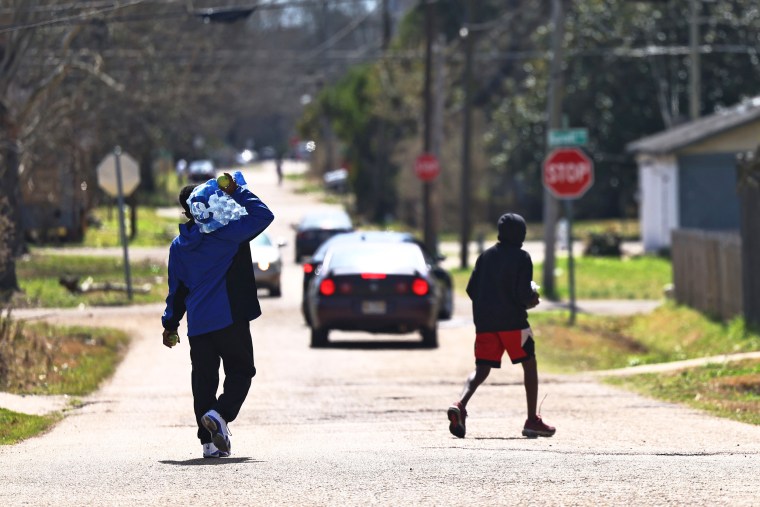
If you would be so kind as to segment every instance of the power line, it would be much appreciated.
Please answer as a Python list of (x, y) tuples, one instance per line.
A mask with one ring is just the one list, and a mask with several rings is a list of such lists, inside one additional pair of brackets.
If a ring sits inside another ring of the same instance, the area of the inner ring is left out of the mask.
[[(104, 14), (150, 2), (155, 2), (155, 0), (133, 0), (124, 4), (117, 2), (102, 2), (64, 4), (58, 9), (44, 9), (39, 6), (28, 7), (24, 12), (48, 12), (52, 10), (62, 11), (80, 9), (96, 9), (86, 12), (52, 18), (47, 20), (28, 23), (22, 23), (0, 26), (0, 34), (24, 30), (43, 28), (60, 25), (77, 24), (100, 16)], [(291, 0), (287, 1), (263, 3), (259, 2), (233, 7), (222, 7), (218, 9), (255, 10), (282, 10), (290, 8), (304, 8), (325, 5), (325, 1), (330, 6), (346, 4), (366, 4), (368, 0)], [(213, 10), (213, 8), (205, 8), (195, 11), (186, 8), (180, 11), (162, 13), (158, 14), (147, 14), (117, 17), (111, 17), (105, 20), (112, 23), (146, 21), (157, 19), (166, 19), (175, 17), (192, 16), (203, 17), (205, 11)], [(17, 13), (17, 9), (0, 9), (0, 13), (7, 14)], [(158, 4), (182, 3), (182, 0), (166, 0)], [(379, 3), (375, 0), (375, 10)]]
[(77, 14), (54, 19), (29, 23), (4, 26), (0, 26), (0, 34), (30, 29), (34, 29), (66, 23), (79, 22), (107, 13), (130, 7), (144, 3), (150, 0), (133, 0), (125, 4), (118, 4), (100, 8), (90, 12)]

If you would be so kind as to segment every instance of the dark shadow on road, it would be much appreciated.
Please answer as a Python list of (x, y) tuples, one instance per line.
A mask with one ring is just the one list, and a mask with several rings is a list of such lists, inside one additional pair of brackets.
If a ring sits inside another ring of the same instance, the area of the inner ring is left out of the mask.
[(528, 438), (526, 437), (472, 437), (467, 439), (476, 440), (499, 440), (503, 441), (514, 440), (528, 440)]
[(183, 466), (200, 466), (207, 465), (216, 466), (246, 463), (262, 463), (265, 461), (255, 460), (249, 457), (232, 457), (230, 458), (197, 458), (179, 461), (175, 460), (160, 460), (159, 463), (170, 465)]
[(394, 350), (417, 349), (431, 349), (418, 341), (405, 342), (397, 341), (340, 341), (336, 342), (330, 342), (325, 346), (320, 348), (329, 349), (357, 349), (374, 350), (379, 349)]

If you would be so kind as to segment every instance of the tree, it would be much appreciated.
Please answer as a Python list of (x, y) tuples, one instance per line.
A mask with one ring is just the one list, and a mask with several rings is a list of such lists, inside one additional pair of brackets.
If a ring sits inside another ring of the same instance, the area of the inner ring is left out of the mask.
[[(19, 179), (19, 167), (23, 151), (23, 142), (30, 137), (43, 116), (41, 108), (73, 69), (88, 69), (87, 63), (75, 58), (57, 61), (52, 67), (41, 68), (27, 65), (29, 56), (42, 49), (47, 49), (59, 44), (63, 52), (69, 51), (73, 39), (84, 29), (81, 25), (60, 30), (56, 39), (45, 39), (38, 33), (32, 30), (8, 30), (0, 35), (0, 299), (6, 302), (19, 287), (15, 269), (15, 258), (24, 248), (20, 218)], [(5, 26), (24, 26), (39, 20), (40, 11), (22, 0), (12, 1), (4, 16)]]
[[(252, 117), (263, 126), (273, 121), (281, 125), (279, 137), (284, 139), (301, 107), (298, 98), (314, 83), (299, 77), (306, 66), (318, 68), (318, 55), (332, 49), (355, 48), (364, 34), (361, 21), (368, 19), (366, 5), (340, 4), (321, 11), (321, 4), (306, 4), (302, 7), (274, 4), (252, 8), (221, 8), (208, 12), (196, 1), (197, 11), (189, 10), (184, 2), (72, 2), (65, 0), (44, 0), (40, 2), (5, 1), (0, 12), (0, 222), (0, 291), (5, 299), (18, 288), (14, 258), (24, 247), (20, 221), (19, 168), (26, 188), (33, 188), (51, 172), (54, 179), (81, 183), (82, 192), (95, 195), (94, 166), (117, 143), (141, 161), (142, 191), (152, 190), (152, 162), (158, 152), (167, 150), (194, 156), (208, 156), (194, 141), (206, 138), (206, 147), (223, 143), (239, 120)], [(342, 28), (339, 34), (328, 34), (314, 21), (318, 15)], [(221, 18), (235, 23), (203, 23), (204, 16), (211, 21)], [(346, 64), (331, 65), (331, 72), (339, 74)]]

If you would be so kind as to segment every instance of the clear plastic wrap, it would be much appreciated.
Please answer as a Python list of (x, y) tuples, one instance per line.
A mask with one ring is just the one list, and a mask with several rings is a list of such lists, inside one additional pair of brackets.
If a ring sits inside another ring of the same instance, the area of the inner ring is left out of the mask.
[[(187, 201), (192, 215), (201, 232), (209, 233), (222, 227), (233, 221), (238, 220), (242, 216), (247, 215), (247, 211), (223, 191), (219, 187), (216, 179), (210, 179), (204, 183), (198, 185), (193, 191)], [(232, 176), (238, 186), (247, 188), (247, 184), (241, 172), (236, 170)]]

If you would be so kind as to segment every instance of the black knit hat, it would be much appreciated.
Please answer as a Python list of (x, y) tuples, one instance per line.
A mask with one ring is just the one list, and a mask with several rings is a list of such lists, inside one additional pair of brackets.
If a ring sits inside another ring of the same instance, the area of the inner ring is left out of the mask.
[(506, 213), (500, 217), (497, 224), (498, 230), (498, 240), (502, 243), (521, 247), (525, 239), (527, 229), (525, 221), (522, 216), (514, 213)]
[(192, 185), (187, 185), (181, 189), (179, 194), (178, 201), (182, 207), (184, 211), (185, 216), (191, 220), (193, 220), (193, 217), (190, 211), (190, 207), (187, 202), (192, 192), (197, 186), (197, 184), (190, 184)]

